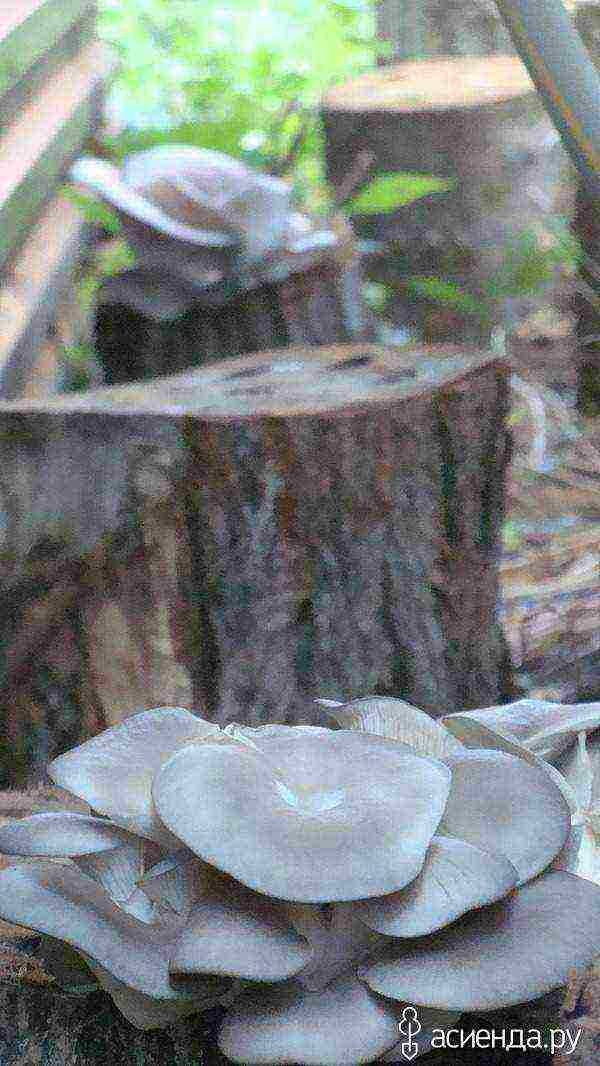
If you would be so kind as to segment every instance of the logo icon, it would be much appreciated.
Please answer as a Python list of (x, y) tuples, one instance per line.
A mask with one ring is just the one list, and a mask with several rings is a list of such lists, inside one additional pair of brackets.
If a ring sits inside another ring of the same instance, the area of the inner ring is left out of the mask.
[(408, 1006), (403, 1010), (401, 1020), (398, 1024), (399, 1031), (408, 1039), (400, 1043), (400, 1052), (403, 1057), (409, 1061), (415, 1058), (419, 1052), (418, 1044), (414, 1038), (418, 1035), (422, 1028), (417, 1016), (416, 1008)]

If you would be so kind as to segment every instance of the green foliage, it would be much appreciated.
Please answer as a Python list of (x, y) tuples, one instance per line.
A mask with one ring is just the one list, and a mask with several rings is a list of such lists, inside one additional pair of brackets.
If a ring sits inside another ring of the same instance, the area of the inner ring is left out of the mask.
[(345, 209), (349, 215), (365, 215), (390, 213), (400, 207), (433, 193), (448, 191), (454, 183), (435, 177), (416, 173), (396, 172), (381, 175), (373, 179), (350, 203)]
[(79, 208), (87, 223), (98, 225), (113, 235), (119, 234), (121, 230), (121, 225), (116, 212), (103, 202), (88, 195), (71, 186), (66, 186), (63, 190), (64, 196)]
[(577, 255), (576, 241), (567, 239), (569, 235), (560, 233), (557, 228), (555, 235), (548, 233), (541, 236), (531, 229), (525, 229), (514, 240), (506, 243), (503, 252), (503, 264), (496, 278), (491, 281), (485, 294), (492, 299), (514, 297), (535, 294), (550, 284), (558, 267), (567, 268), (575, 263)]
[(437, 276), (418, 276), (414, 275), (406, 279), (406, 287), (410, 293), (450, 306), (463, 311), (468, 314), (478, 314), (481, 310), (480, 302), (467, 292), (451, 281)]
[(321, 179), (321, 135), (316, 123), (306, 116), (331, 80), (347, 77), (372, 67), (380, 48), (375, 37), (372, 0), (262, 0), (254, 5), (245, 0), (231, 0), (226, 4), (210, 0), (101, 0), (100, 32), (120, 56), (121, 66), (111, 97), (111, 109), (122, 128), (109, 144), (117, 161), (128, 152), (165, 143), (184, 143), (220, 150), (261, 168), (285, 157), (303, 125), (307, 125), (295, 172), (298, 192), (324, 203)]

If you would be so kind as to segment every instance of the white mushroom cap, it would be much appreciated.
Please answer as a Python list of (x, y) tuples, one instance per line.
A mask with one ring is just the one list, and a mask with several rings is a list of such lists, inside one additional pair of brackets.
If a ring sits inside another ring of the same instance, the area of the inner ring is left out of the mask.
[(330, 902), (385, 894), (404, 886), (418, 874), (444, 809), (450, 785), (450, 770), (443, 764), (405, 752), (397, 743), (361, 733), (281, 727), (276, 732), (255, 730), (251, 744), (221, 736), (216, 743), (211, 738), (179, 750), (162, 768), (154, 780), (153, 797), (160, 819), (197, 855), (255, 890), (283, 899), (305, 902)]
[(452, 785), (440, 828), (441, 833), (458, 838), (483, 849), (506, 856), (518, 871), (520, 882), (526, 881), (548, 866), (566, 842), (571, 826), (570, 809), (560, 790), (544, 770), (512, 755), (488, 750), (466, 752), (462, 755), (449, 757), (446, 761), (452, 770)]
[(481, 723), (498, 733), (521, 744), (544, 758), (553, 758), (572, 743), (577, 733), (583, 730), (589, 731), (600, 727), (600, 703), (570, 705), (532, 699), (523, 699), (512, 703), (453, 714), (442, 719), (444, 726), (467, 745), (478, 740), (477, 723)]
[(474, 1011), (497, 1009), (534, 999), (566, 983), (570, 969), (584, 970), (600, 950), (600, 887), (564, 872), (550, 871), (518, 889), (505, 900), (469, 914), (432, 936), (417, 942), (386, 960), (375, 962), (359, 973), (372, 989), (385, 996), (443, 1010)]
[(84, 799), (95, 810), (110, 817), (116, 824), (173, 849), (179, 845), (156, 816), (152, 803), (151, 790), (153, 777), (162, 765), (178, 748), (194, 739), (220, 733), (219, 728), (181, 708), (164, 708), (147, 710), (134, 715), (54, 760), (47, 771), (55, 783)]
[(128, 986), (155, 998), (175, 1000), (183, 994), (171, 986), (168, 973), (168, 961), (172, 939), (166, 932), (145, 924), (123, 912), (100, 886), (72, 865), (66, 866), (54, 862), (31, 861), (0, 869), (0, 915), (6, 920), (60, 939), (88, 955)]
[(167, 237), (177, 240), (193, 248), (211, 246), (220, 247), (235, 243), (233, 239), (227, 232), (212, 232), (206, 225), (198, 226), (183, 222), (164, 209), (161, 204), (125, 182), (119, 169), (106, 161), (90, 157), (84, 157), (77, 160), (70, 170), (71, 180), (87, 187), (100, 196), (121, 214), (125, 223), (129, 217)]
[(426, 935), (445, 926), (470, 910), (499, 900), (517, 885), (519, 878), (516, 870), (504, 855), (490, 853), (456, 838), (436, 835), (431, 842), (422, 871), (413, 882), (401, 891), (379, 899), (360, 901), (354, 904), (358, 915), (366, 925), (387, 936), (407, 938)]
[(8, 855), (58, 857), (68, 857), (108, 851), (118, 846), (134, 843), (136, 839), (121, 827), (104, 819), (66, 811), (53, 811), (35, 814), (0, 825), (0, 853)]
[(323, 705), (328, 706), (330, 715), (344, 728), (374, 734), (404, 743), (420, 754), (442, 759), (449, 754), (455, 754), (465, 749), (463, 744), (442, 724), (421, 710), (402, 700), (396, 698), (375, 696), (353, 700), (333, 707), (331, 701), (318, 701)]
[(227, 1014), (219, 1036), (219, 1048), (228, 1058), (245, 1066), (270, 1066), (274, 1064), (302, 1064), (306, 1066), (353, 1066), (370, 1062), (398, 1043), (398, 1026), (396, 1014), (390, 1004), (374, 996), (354, 976), (345, 976), (318, 993), (305, 992), (295, 981), (267, 992), (242, 994)]
[(293, 976), (305, 967), (312, 954), (311, 948), (304, 937), (299, 936), (287, 920), (282, 905), (230, 882), (223, 884), (222, 890), (209, 892), (194, 905), (184, 928), (174, 945), (170, 960), (171, 974), (212, 974), (237, 977), (255, 981), (274, 982), (285, 980)]

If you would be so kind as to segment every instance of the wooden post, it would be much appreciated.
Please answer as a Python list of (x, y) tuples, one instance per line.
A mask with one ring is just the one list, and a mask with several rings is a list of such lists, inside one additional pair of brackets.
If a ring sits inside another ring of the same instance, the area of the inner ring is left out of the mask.
[[(334, 188), (339, 188), (359, 151), (371, 151), (376, 158), (373, 174), (405, 171), (431, 175), (454, 183), (450, 192), (435, 192), (390, 214), (355, 218), (358, 235), (384, 243), (380, 255), (368, 263), (367, 273), (393, 288), (395, 304), (389, 310), (395, 322), (417, 326), (428, 343), (461, 339), (487, 345), (495, 325), (504, 324), (507, 308), (518, 315), (518, 300), (504, 301), (502, 287), (506, 246), (525, 229), (542, 234), (544, 218), (552, 214), (554, 189), (559, 182), (565, 156), (551, 122), (545, 113), (523, 64), (513, 55), (447, 57), (400, 64), (360, 76), (330, 90), (321, 104), (325, 130), (327, 175)], [(427, 296), (427, 279), (449, 281), (471, 299), (461, 305)]]
[[(507, 369), (487, 354), (453, 347), (406, 350), (363, 345), (261, 353), (142, 385), (120, 386), (40, 401), (0, 403), (0, 492), (4, 527), (2, 633), (6, 760), (17, 750), (19, 765), (5, 770), (5, 785), (24, 778), (33, 761), (39, 770), (48, 757), (106, 723), (143, 708), (172, 702), (193, 707), (218, 722), (323, 721), (315, 696), (347, 698), (375, 692), (401, 695), (438, 716), (462, 707), (499, 703), (506, 693), (504, 646), (496, 619), (497, 563), (506, 458)], [(69, 645), (64, 633), (71, 633), (77, 682), (69, 716), (47, 707), (35, 675), (52, 648), (51, 663)], [(28, 727), (42, 745), (35, 759), (24, 738)]]

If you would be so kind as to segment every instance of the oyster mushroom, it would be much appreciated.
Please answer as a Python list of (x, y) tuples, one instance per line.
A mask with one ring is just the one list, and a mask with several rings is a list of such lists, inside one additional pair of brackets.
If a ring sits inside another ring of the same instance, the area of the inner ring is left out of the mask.
[(118, 725), (87, 741), (51, 762), (47, 772), (55, 783), (85, 800), (95, 810), (109, 817), (114, 823), (173, 849), (180, 845), (160, 822), (153, 810), (151, 792), (153, 778), (160, 767), (185, 741), (221, 732), (218, 727), (180, 708), (160, 708), (146, 711), (128, 718)]
[(302, 1064), (306, 1066), (350, 1066), (369, 1062), (386, 1052), (398, 1042), (398, 1019), (392, 1006), (374, 995), (353, 976), (345, 976), (332, 983), (319, 994), (307, 992), (294, 981), (280, 988), (261, 993), (251, 992), (242, 994), (230, 1009), (219, 1034), (219, 1046), (224, 1055), (238, 1064)]
[(517, 884), (519, 879), (517, 871), (504, 855), (491, 853), (452, 837), (435, 835), (430, 845), (424, 866), (417, 878), (402, 891), (377, 899), (361, 901), (354, 904), (357, 916), (369, 927), (387, 936), (407, 938), (426, 935), (447, 925), (466, 912), (498, 900), (508, 894)]
[(259, 982), (279, 982), (298, 974), (309, 962), (312, 952), (307, 940), (295, 931), (280, 905), (224, 878), (219, 892), (214, 887), (195, 903), (170, 955), (169, 970), (174, 975), (209, 974), (236, 977)]
[(444, 764), (406, 752), (394, 742), (366, 734), (287, 727), (277, 732), (255, 729), (250, 743), (223, 737), (183, 747), (157, 772), (153, 786), (154, 805), (163, 824), (201, 858), (263, 894), (300, 902), (331, 902), (385, 894), (403, 887), (417, 875), (423, 865), (427, 847), (442, 816), (450, 787), (450, 772)]
[(597, 953), (597, 939), (600, 926), (600, 893), (596, 886), (565, 872), (550, 871), (518, 889), (503, 901), (470, 913), (443, 930), (412, 944), (408, 949), (392, 950), (388, 959), (372, 963), (358, 972), (370, 988), (384, 996), (442, 1010), (477, 1011), (497, 1009), (532, 1000), (566, 983), (569, 971), (586, 969)]
[(51, 811), (38, 813), (0, 825), (0, 853), (5, 855), (63, 857), (105, 852), (123, 844), (137, 843), (137, 838), (119, 826), (106, 820), (92, 816), (63, 811)]
[(453, 714), (442, 719), (443, 725), (468, 747), (490, 746), (481, 742), (486, 739), (486, 734), (479, 729), (480, 724), (484, 729), (516, 742), (545, 759), (552, 759), (571, 745), (579, 732), (583, 730), (589, 731), (600, 727), (600, 703), (569, 705), (532, 699), (524, 699), (512, 703)]
[(439, 831), (486, 850), (502, 853), (517, 869), (521, 884), (547, 867), (567, 841), (571, 825), (571, 813), (564, 796), (544, 770), (503, 752), (487, 751), (469, 751), (446, 760), (452, 771), (452, 786)]

